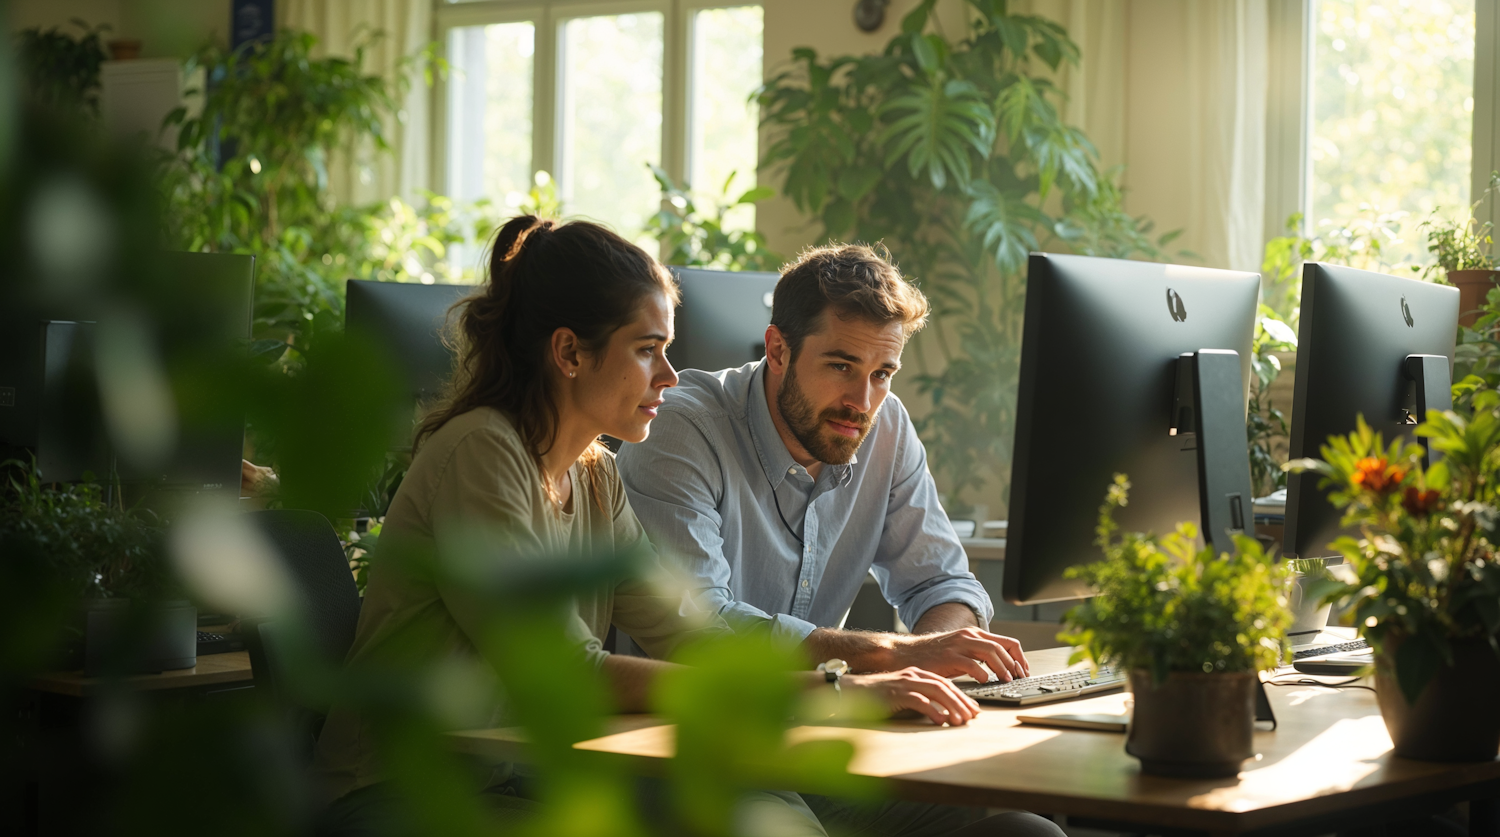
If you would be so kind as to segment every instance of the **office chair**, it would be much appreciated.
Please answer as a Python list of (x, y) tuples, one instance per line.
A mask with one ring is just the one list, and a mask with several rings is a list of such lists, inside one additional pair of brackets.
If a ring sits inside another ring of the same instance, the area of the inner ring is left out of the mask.
[[(299, 594), (302, 620), (318, 659), (332, 668), (342, 664), (353, 642), (362, 604), (342, 546), (330, 522), (318, 512), (294, 510), (267, 510), (247, 513), (250, 521), (274, 546)], [(287, 625), (274, 621), (259, 621), (248, 624), (243, 631), (250, 658), (254, 685), (284, 706), (304, 755), (309, 757), (324, 722), (327, 707), (306, 705), (286, 693)]]

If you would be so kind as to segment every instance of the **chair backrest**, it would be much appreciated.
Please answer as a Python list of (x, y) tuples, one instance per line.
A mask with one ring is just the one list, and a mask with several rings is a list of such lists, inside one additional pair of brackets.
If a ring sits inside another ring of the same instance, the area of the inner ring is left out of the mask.
[[(247, 513), (252, 524), (271, 542), (298, 590), (304, 611), (300, 615), (318, 651), (329, 665), (341, 665), (353, 643), (362, 602), (342, 546), (330, 522), (318, 512), (295, 510), (267, 510)], [(272, 622), (259, 622), (244, 630), (255, 687), (282, 699), (285, 660), (278, 650), (285, 647), (282, 635), (285, 626)], [(324, 707), (290, 706), (292, 720), (309, 737), (308, 752), (322, 725)]]
[(248, 513), (251, 521), (275, 547), (287, 570), (302, 596), (306, 611), (301, 614), (319, 649), (330, 661), (341, 662), (353, 644), (361, 602), (345, 552), (330, 522), (318, 512), (297, 510), (266, 510)]

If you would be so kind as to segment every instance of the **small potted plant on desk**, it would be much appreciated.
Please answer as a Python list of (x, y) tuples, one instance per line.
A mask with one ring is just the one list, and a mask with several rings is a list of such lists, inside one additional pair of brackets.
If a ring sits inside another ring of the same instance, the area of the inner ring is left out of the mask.
[(1495, 550), (1500, 509), (1500, 404), (1477, 399), (1473, 418), (1433, 410), (1415, 432), (1443, 457), (1424, 469), (1422, 446), (1397, 440), (1388, 445), (1360, 418), (1354, 434), (1332, 438), (1321, 450), (1323, 460), (1294, 460), (1286, 468), (1320, 472), (1333, 504), (1345, 510), (1344, 523), (1359, 529), (1359, 537), (1341, 537), (1332, 545), (1352, 566), (1357, 578), (1352, 584), (1329, 579), (1320, 594), (1352, 611), (1356, 626), (1375, 652), (1377, 699), (1398, 756), (1435, 761), (1491, 761), (1500, 751), (1500, 714), (1494, 710), (1500, 695), (1500, 568)]
[(196, 661), (196, 609), (181, 597), (165, 556), (165, 531), (153, 514), (128, 511), (107, 501), (98, 483), (43, 484), (33, 466), (13, 460), (0, 465), (0, 537), (9, 549), (28, 549), (42, 558), (53, 576), (78, 596), (79, 616), (71, 635), (61, 638), (61, 666), (72, 669), (82, 668), (86, 674), (126, 674), (192, 667)]
[(1117, 475), (1099, 515), (1098, 542), (1106, 559), (1069, 572), (1087, 581), (1097, 594), (1068, 612), (1063, 620), (1069, 629), (1059, 638), (1078, 649), (1071, 658), (1127, 670), (1134, 703), (1125, 750), (1140, 759), (1144, 773), (1180, 777), (1235, 776), (1244, 760), (1252, 756), (1258, 670), (1274, 668), (1282, 658), (1282, 639), (1290, 618), (1285, 597), (1287, 570), (1266, 554), (1253, 538), (1237, 537), (1237, 552), (1216, 557), (1211, 547), (1197, 548), (1195, 526), (1185, 522), (1164, 537), (1119, 531), (1113, 512), (1127, 503), (1129, 484), (1124, 475)]
[(1471, 206), (1466, 217), (1451, 220), (1439, 216), (1436, 211), (1418, 226), (1426, 232), (1429, 250), (1436, 261), (1423, 271), (1424, 279), (1443, 280), (1460, 290), (1460, 325), (1473, 327), (1490, 290), (1496, 287), (1497, 270), (1493, 256), (1492, 223), (1479, 223), (1474, 213), (1483, 202), (1500, 191), (1500, 173), (1492, 173), (1490, 183), (1480, 199)]

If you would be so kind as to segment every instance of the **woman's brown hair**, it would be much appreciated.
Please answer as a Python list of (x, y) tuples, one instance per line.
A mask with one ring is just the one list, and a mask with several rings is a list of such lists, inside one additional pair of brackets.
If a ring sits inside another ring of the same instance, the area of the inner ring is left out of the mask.
[[(442, 401), (424, 417), (416, 432), (415, 448), (454, 417), (480, 407), (492, 407), (509, 416), (541, 471), (541, 458), (553, 445), (560, 416), (546, 373), (553, 332), (560, 328), (570, 328), (599, 364), (603, 349), (614, 332), (634, 319), (652, 294), (663, 294), (675, 306), (680, 296), (667, 270), (643, 250), (605, 227), (581, 220), (564, 223), (528, 215), (513, 218), (501, 227), (493, 240), (486, 284), (451, 309), (448, 340), (456, 355), (455, 369)], [(604, 502), (599, 462), (605, 448), (596, 441), (582, 457), (597, 502)], [(549, 495), (556, 490), (542, 473)]]

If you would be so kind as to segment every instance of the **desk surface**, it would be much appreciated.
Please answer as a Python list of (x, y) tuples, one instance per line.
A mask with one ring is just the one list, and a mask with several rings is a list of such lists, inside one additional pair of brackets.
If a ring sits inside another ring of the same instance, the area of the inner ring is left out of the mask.
[[(1257, 758), (1235, 779), (1179, 780), (1142, 776), (1138, 761), (1123, 752), (1124, 735), (1019, 725), (1016, 714), (1124, 712), (1127, 696), (1120, 693), (1020, 710), (988, 708), (966, 728), (937, 728), (926, 722), (888, 722), (875, 729), (807, 725), (790, 730), (789, 740), (842, 739), (855, 743), (853, 773), (888, 778), (896, 796), (927, 801), (1025, 809), (1039, 812), (1112, 819), (1231, 834), (1500, 780), (1500, 763), (1446, 765), (1396, 759), (1372, 691), (1304, 687), (1274, 687), (1267, 690), (1280, 725), (1276, 732), (1256, 732)], [(616, 717), (607, 736), (576, 745), (583, 749), (626, 756), (643, 773), (655, 770), (674, 752), (674, 728), (648, 715)], [(454, 733), (458, 749), (500, 759), (521, 758), (522, 734), (513, 728)], [(1029, 652), (1033, 674), (1063, 669), (1070, 648)]]
[[(252, 676), (248, 653), (244, 651), (198, 656), (196, 666), (192, 668), (125, 677), (118, 681), (132, 689), (148, 691), (200, 687), (250, 681)], [(45, 673), (32, 679), (30, 685), (34, 690), (75, 697), (82, 697), (99, 692), (109, 682), (105, 678), (85, 676), (81, 671)]]

